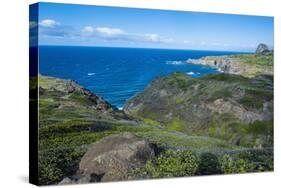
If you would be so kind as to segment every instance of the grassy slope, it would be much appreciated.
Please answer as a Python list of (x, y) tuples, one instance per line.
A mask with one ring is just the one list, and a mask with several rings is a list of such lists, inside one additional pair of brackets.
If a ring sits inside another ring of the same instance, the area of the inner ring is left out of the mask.
[(261, 74), (269, 74), (273, 75), (273, 66), (274, 58), (273, 53), (271, 53), (266, 55), (250, 54), (231, 55), (225, 56), (209, 56), (204, 58), (207, 59), (211, 59), (209, 60), (220, 59), (228, 59), (232, 61), (230, 62), (234, 62), (236, 63), (241, 67), (247, 67), (247, 70), (242, 72), (241, 75), (247, 77), (254, 77)]
[(39, 80), (40, 90), (40, 100), (39, 107), (40, 111), (39, 146), (39, 175), (41, 184), (51, 184), (59, 182), (62, 178), (73, 174), (77, 169), (80, 159), (91, 144), (104, 137), (111, 134), (116, 134), (122, 132), (132, 132), (158, 145), (159, 147), (177, 149), (187, 149), (199, 153), (205, 151), (216, 152), (229, 151), (235, 149), (242, 149), (244, 148), (228, 144), (221, 140), (213, 138), (198, 136), (189, 136), (176, 131), (169, 131), (158, 125), (152, 124), (155, 122), (142, 120), (137, 122), (130, 119), (118, 116), (114, 113), (105, 113), (91, 107), (91, 103), (84, 95), (77, 93), (60, 92), (65, 90), (66, 84), (63, 80), (40, 76)]
[[(145, 119), (148, 122), (157, 122), (162, 125), (168, 130), (173, 131), (178, 131), (194, 135), (207, 135), (227, 140), (232, 143), (237, 142), (242, 145), (256, 147), (261, 144), (264, 146), (272, 146), (273, 121), (272, 108), (273, 94), (272, 77), (265, 77), (250, 79), (238, 75), (218, 74), (210, 75), (194, 79), (182, 73), (175, 73), (169, 76), (160, 78), (154, 81), (145, 91), (128, 101), (125, 107), (126, 111), (137, 118)], [(245, 120), (238, 119), (246, 113), (249, 114), (244, 117), (247, 118), (253, 114), (253, 119), (257, 113), (262, 117), (266, 113), (267, 117), (261, 121), (254, 121), (250, 123)]]

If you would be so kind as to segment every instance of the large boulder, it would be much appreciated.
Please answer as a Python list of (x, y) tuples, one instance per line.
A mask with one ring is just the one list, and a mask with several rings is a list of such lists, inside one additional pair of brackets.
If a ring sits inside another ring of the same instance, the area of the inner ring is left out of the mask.
[(134, 168), (139, 167), (145, 164), (147, 160), (152, 159), (155, 155), (153, 148), (147, 141), (140, 138), (131, 133), (124, 133), (116, 135), (108, 136), (97, 142), (88, 150), (81, 160), (79, 166), (79, 173), (82, 177), (89, 176), (96, 177), (100, 177), (100, 181), (116, 181), (128, 179), (128, 174), (129, 170)]
[(267, 45), (265, 44), (261, 44), (263, 43), (259, 44), (256, 50), (256, 54), (263, 55), (265, 55), (269, 53), (270, 51)]

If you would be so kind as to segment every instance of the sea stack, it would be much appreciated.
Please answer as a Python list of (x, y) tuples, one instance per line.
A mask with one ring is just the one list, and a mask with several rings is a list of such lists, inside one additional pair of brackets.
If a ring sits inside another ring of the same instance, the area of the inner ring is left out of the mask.
[(260, 43), (257, 48), (256, 50), (256, 54), (263, 55), (265, 55), (271, 52), (266, 44)]

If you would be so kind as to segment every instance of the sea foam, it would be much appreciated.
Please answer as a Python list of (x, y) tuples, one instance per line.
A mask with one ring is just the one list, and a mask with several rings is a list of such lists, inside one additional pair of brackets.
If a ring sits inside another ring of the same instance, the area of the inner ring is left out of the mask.
[(201, 73), (198, 72), (188, 72), (185, 74), (190, 75), (196, 75)]
[(97, 73), (88, 73), (88, 76), (92, 76), (96, 74)]
[(166, 64), (177, 65), (182, 65), (185, 63), (182, 61), (166, 61)]

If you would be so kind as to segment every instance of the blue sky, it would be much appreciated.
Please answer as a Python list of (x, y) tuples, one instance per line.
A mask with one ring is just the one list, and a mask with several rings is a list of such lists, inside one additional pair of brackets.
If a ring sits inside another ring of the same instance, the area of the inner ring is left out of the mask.
[(235, 51), (254, 51), (256, 47), (259, 43), (264, 43), (273, 46), (273, 17), (251, 16), (207, 13), (142, 9), (77, 5), (64, 4), (40, 3), (38, 23), (31, 20), (30, 25), (31, 28), (39, 24), (39, 45), (64, 45), (87, 46), (103, 46), (126, 47), (155, 48), (187, 49), (208, 50)]

